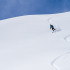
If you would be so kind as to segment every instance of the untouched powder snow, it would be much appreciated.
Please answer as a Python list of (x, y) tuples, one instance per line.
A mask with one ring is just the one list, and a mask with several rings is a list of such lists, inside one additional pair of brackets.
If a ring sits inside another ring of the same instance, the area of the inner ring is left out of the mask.
[[(0, 21), (0, 70), (70, 70), (70, 12), (66, 12), (68, 13), (55, 14), (47, 15), (36, 15), (22, 16), (14, 18), (4, 20)], [(56, 30), (53, 34), (51, 30), (50, 29), (50, 24), (53, 24), (55, 26)]]

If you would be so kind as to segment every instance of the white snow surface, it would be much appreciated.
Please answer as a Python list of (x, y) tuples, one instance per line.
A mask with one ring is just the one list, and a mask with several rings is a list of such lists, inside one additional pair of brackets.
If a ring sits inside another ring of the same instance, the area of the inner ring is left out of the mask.
[[(22, 16), (13, 18), (0, 21), (0, 70), (70, 70), (70, 12), (66, 12), (66, 13), (55, 14), (45, 15), (34, 15)], [(50, 24), (53, 24), (55, 26), (56, 30), (53, 34), (51, 30), (50, 29)]]

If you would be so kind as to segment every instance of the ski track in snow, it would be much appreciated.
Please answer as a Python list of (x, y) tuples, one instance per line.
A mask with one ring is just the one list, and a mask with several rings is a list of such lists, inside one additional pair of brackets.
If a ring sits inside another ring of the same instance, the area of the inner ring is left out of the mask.
[[(55, 62), (64, 56), (68, 54), (70, 54), (70, 50), (69, 52), (64, 53), (56, 57), (51, 63), (52, 67), (56, 70), (59, 70), (59, 68), (55, 63)], [(63, 39), (66, 40), (68, 42), (70, 42), (70, 35), (67, 36)], [(51, 20), (52, 18), (51, 16), (48, 20), (49, 24), (52, 24)], [(60, 29), (56, 31), (61, 31), (61, 29)]]
[(68, 42), (70, 42), (70, 35), (69, 35), (65, 37), (64, 40)]
[(59, 70), (59, 68), (55, 63), (55, 62), (64, 56), (68, 54), (70, 54), (70, 50), (69, 52), (67, 52), (55, 58), (51, 63), (51, 65), (56, 69), (54, 70)]
[(55, 25), (56, 24), (51, 21), (52, 17), (48, 18), (48, 20), (49, 26), (50, 24), (54, 25), (54, 27), (56, 30), (53, 32), (57, 32), (61, 31), (60, 27), (57, 25)]

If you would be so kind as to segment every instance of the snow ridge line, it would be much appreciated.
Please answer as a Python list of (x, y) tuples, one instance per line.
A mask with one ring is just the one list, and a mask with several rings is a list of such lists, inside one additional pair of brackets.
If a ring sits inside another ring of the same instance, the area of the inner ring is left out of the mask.
[(59, 70), (58, 66), (55, 64), (56, 61), (67, 54), (70, 54), (70, 50), (69, 52), (67, 52), (55, 58), (51, 63), (51, 64), (53, 67), (54, 68), (56, 69), (54, 70)]

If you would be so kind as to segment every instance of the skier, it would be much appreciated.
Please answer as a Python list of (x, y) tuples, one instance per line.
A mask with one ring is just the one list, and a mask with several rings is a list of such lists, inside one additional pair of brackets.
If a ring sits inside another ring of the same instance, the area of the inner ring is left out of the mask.
[(52, 29), (53, 33), (55, 29), (53, 25), (50, 24), (50, 29)]

